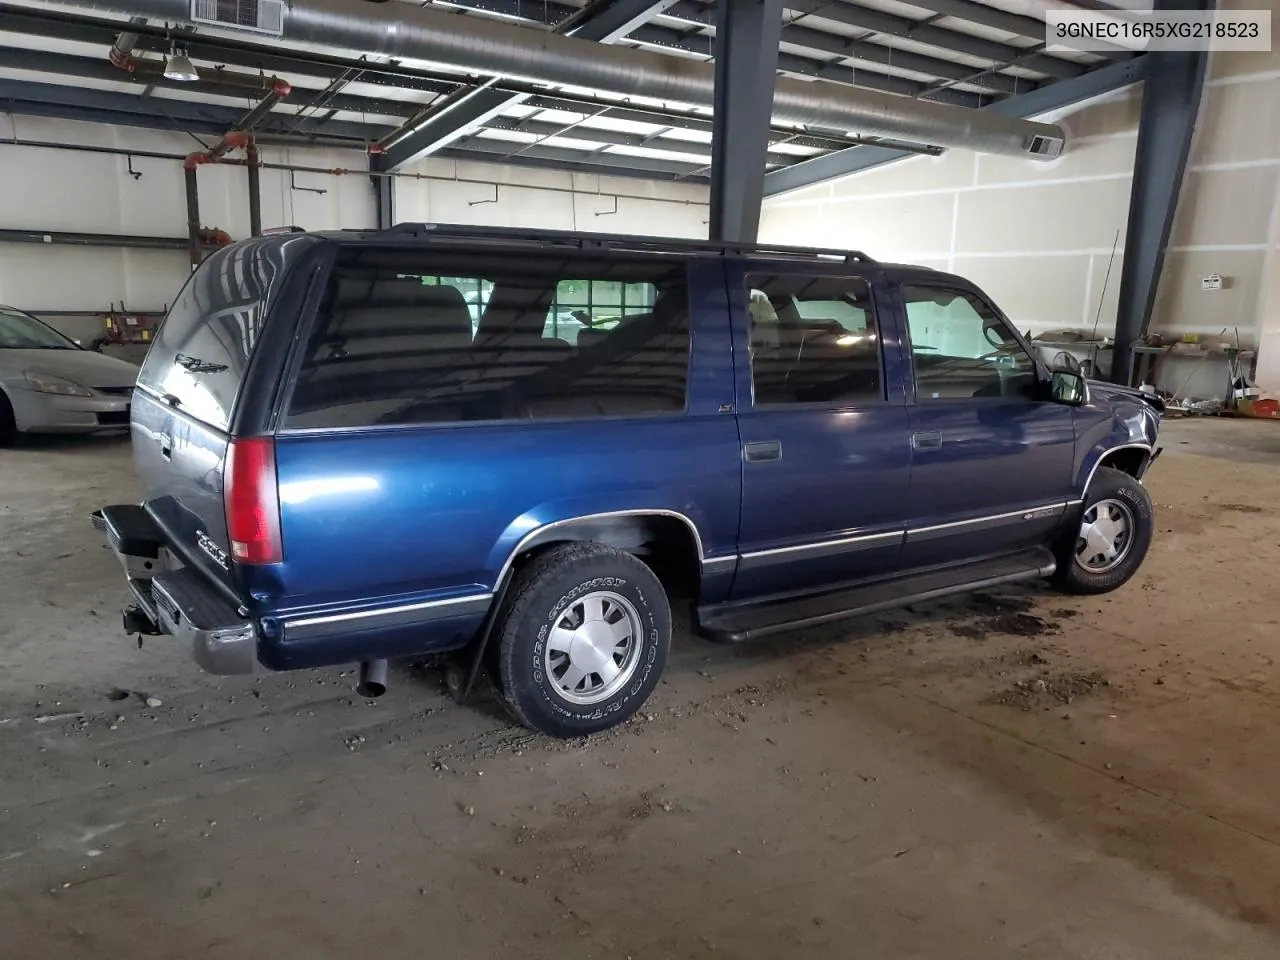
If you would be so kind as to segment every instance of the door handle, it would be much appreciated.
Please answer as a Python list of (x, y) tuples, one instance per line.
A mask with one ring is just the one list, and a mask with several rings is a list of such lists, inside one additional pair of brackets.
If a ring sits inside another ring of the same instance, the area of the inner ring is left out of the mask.
[(912, 445), (914, 449), (920, 450), (939, 449), (942, 445), (942, 437), (940, 432), (934, 431), (924, 431), (914, 433), (912, 437)]
[(743, 454), (746, 462), (751, 463), (773, 461), (780, 461), (782, 457), (782, 448), (781, 441), (769, 441), (746, 443), (743, 447)]
[(160, 448), (160, 452), (163, 459), (167, 461), (171, 460), (173, 442), (171, 436), (166, 433), (160, 433), (157, 438)]

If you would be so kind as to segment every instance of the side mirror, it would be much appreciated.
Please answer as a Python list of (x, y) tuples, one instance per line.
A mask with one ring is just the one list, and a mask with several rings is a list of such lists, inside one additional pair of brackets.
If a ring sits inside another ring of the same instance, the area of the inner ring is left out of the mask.
[(1056, 369), (1051, 372), (1050, 379), (1051, 397), (1054, 402), (1071, 406), (1078, 406), (1086, 404), (1090, 398), (1086, 379), (1080, 372), (1072, 370)]

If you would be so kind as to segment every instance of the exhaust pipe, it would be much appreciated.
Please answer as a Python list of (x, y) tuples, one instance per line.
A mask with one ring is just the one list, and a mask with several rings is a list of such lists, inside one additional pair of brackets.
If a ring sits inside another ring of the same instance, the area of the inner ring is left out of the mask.
[(388, 660), (384, 659), (361, 661), (359, 680), (356, 687), (356, 691), (362, 698), (373, 699), (379, 697), (386, 692), (388, 675)]

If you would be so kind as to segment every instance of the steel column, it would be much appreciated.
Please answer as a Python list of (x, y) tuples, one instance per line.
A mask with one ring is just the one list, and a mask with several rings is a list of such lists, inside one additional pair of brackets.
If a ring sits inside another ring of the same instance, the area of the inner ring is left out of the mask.
[(250, 229), (251, 236), (257, 237), (262, 235), (261, 191), (260, 186), (260, 161), (259, 152), (256, 144), (251, 141), (246, 148)]
[[(395, 225), (394, 194), (394, 178), (386, 176), (371, 176), (371, 181), (375, 196), (375, 207), (376, 225), (378, 229), (385, 230)], [(381, 156), (371, 155), (369, 159), (371, 172), (384, 172), (387, 168)]]
[[(1112, 382), (1127, 381), (1132, 350), (1148, 329), (1190, 149), (1203, 89), (1208, 56), (1205, 52), (1160, 52), (1146, 54), (1148, 65), (1143, 91), (1119, 290), (1111, 373)], [(1214, 0), (1156, 0), (1155, 11), (1212, 11)]]
[(184, 171), (186, 206), (188, 233), (188, 247), (191, 265), (193, 270), (198, 266), (202, 258), (200, 235), (200, 219), (197, 172), (196, 166), (185, 166)]
[(763, 192), (781, 27), (782, 0), (718, 0), (715, 45), (715, 96), (713, 120), (709, 236), (712, 241), (755, 242), (758, 231)]

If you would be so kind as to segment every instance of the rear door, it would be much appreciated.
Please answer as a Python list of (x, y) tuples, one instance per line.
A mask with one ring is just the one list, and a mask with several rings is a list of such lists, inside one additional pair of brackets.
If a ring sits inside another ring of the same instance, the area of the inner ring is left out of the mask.
[(159, 329), (140, 372), (132, 410), (133, 451), (148, 510), (183, 557), (216, 580), (232, 583), (223, 495), (223, 469), (234, 416), (269, 309), (297, 255), (316, 242), (309, 238), (273, 238), (237, 244), (211, 254), (188, 280)]
[(910, 489), (910, 525), (903, 559), (911, 566), (929, 566), (1015, 550), (1041, 543), (1060, 519), (1070, 498), (1075, 431), (1073, 407), (1053, 403), (1041, 382), (1037, 363), (1009, 324), (986, 298), (970, 288), (942, 283), (921, 283), (902, 286), (915, 384), (914, 402), (909, 408), (913, 452)]
[(898, 563), (906, 515), (910, 457), (907, 416), (901, 386), (901, 360), (890, 312), (877, 308), (885, 297), (858, 275), (834, 276), (819, 269), (790, 264), (767, 270), (729, 266), (729, 293), (739, 306), (740, 355), (750, 358), (738, 371), (743, 498), (739, 541), (740, 561), (733, 594), (739, 598), (813, 589), (890, 573)]

